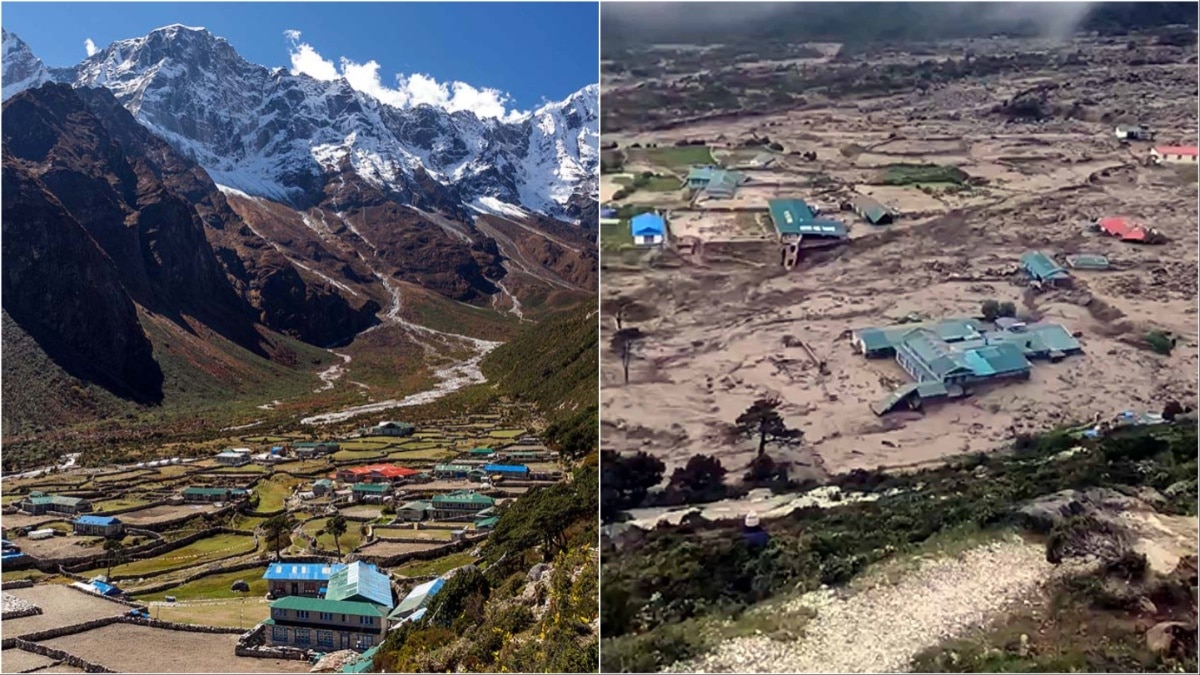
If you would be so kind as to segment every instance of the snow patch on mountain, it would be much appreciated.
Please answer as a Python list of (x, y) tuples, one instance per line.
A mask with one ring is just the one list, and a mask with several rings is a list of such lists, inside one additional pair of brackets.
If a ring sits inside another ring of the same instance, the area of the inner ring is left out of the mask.
[(22, 91), (39, 86), (51, 80), (51, 74), (41, 60), (34, 55), (28, 45), (16, 35), (0, 28), (0, 62), (3, 68), (0, 78), (3, 82), (2, 91), (2, 101)]
[[(516, 119), (481, 118), (465, 110), (451, 111), (425, 104), (399, 109), (352, 87), (344, 77), (326, 81), (248, 63), (225, 40), (199, 28), (175, 25), (154, 30), (142, 37), (117, 41), (98, 51), (65, 74), (75, 86), (105, 86), (144, 125), (208, 171), (215, 182), (255, 195), (306, 208), (323, 197), (326, 183), (345, 179), (341, 172), (350, 169), (404, 204), (420, 191), (417, 173), (423, 172), (468, 204), (485, 197), (557, 218), (569, 219), (568, 208), (580, 196), (596, 200), (599, 134), (598, 85), (592, 85)], [(4, 96), (10, 96), (9, 82), (34, 87), (53, 76), (17, 37), (5, 32)]]

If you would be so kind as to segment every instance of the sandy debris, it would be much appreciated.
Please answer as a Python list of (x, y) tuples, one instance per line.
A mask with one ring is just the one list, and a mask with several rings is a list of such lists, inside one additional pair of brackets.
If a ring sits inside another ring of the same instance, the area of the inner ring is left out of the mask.
[(689, 663), (676, 664), (670, 672), (906, 672), (915, 655), (974, 626), (985, 625), (1009, 606), (1034, 593), (1055, 571), (1045, 559), (1044, 548), (1014, 539), (976, 547), (960, 557), (947, 557), (925, 563), (892, 586), (882, 579), (868, 579), (868, 589), (844, 599), (831, 590), (812, 592), (785, 606), (783, 611), (816, 611), (801, 640), (787, 643), (762, 636), (738, 638), (725, 642), (712, 653)]

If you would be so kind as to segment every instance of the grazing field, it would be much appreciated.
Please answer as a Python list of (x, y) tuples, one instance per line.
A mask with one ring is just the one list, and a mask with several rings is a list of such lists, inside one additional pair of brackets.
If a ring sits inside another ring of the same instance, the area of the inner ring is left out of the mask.
[(413, 561), (400, 566), (392, 570), (396, 574), (406, 576), (422, 576), (441, 575), (453, 569), (466, 565), (475, 563), (476, 559), (467, 552), (461, 552), (426, 561)]
[(523, 436), (526, 432), (526, 430), (520, 429), (501, 429), (497, 430), (493, 430), (488, 435), (495, 438), (514, 439)]
[(146, 505), (150, 502), (146, 500), (137, 498), (119, 498), (97, 502), (93, 504), (95, 514), (101, 514), (112, 511)]
[(216, 469), (211, 473), (228, 474), (246, 474), (267, 473), (270, 469), (266, 466), (252, 463), (242, 466), (226, 466)]
[[(336, 550), (333, 537), (322, 532), (328, 521), (327, 517), (307, 521), (301, 529), (306, 533), (315, 537), (319, 548), (327, 550)], [(343, 553), (351, 551), (361, 543), (363, 536), (360, 530), (362, 524), (348, 520), (346, 532), (339, 537), (341, 549)]]
[(333, 468), (328, 459), (323, 458), (296, 462), (290, 462), (280, 465), (280, 470), (291, 474), (308, 476), (323, 473), (332, 472)]
[(167, 595), (176, 597), (179, 601), (194, 600), (205, 600), (239, 598), (240, 594), (231, 590), (231, 584), (242, 579), (249, 584), (250, 590), (248, 596), (253, 597), (261, 597), (267, 593), (267, 583), (262, 577), (266, 570), (265, 566), (261, 568), (256, 568), (210, 575), (197, 580), (185, 583), (168, 590), (156, 593), (135, 596), (138, 601), (155, 601), (164, 600)]
[(120, 519), (128, 526), (138, 527), (176, 519), (189, 515), (199, 515), (216, 510), (216, 506), (197, 504), (181, 504), (179, 505), (163, 505), (129, 512), (119, 515)]
[(252, 594), (246, 598), (171, 603), (163, 602), (155, 602), (150, 605), (150, 614), (160, 620), (199, 625), (243, 628), (248, 629), (269, 617), (270, 611), (269, 602)]
[(367, 462), (372, 460), (381, 459), (386, 456), (386, 450), (382, 447), (373, 447), (371, 448), (356, 450), (340, 450), (332, 455), (333, 459), (337, 461), (354, 461)]
[(5, 590), (5, 593), (27, 601), (41, 608), (42, 614), (3, 621), (3, 632), (6, 637), (15, 637), (124, 613), (127, 607), (65, 585), (42, 584), (29, 588)]
[(212, 634), (159, 629), (146, 626), (123, 624), (113, 624), (81, 633), (43, 641), (49, 647), (62, 650), (117, 672), (144, 672), (148, 670), (163, 673), (208, 672), (219, 673), (246, 673), (308, 672), (310, 667), (307, 661), (301, 661), (240, 657), (233, 655), (238, 636), (234, 634)]
[(253, 493), (258, 495), (259, 502), (256, 510), (260, 512), (270, 512), (283, 508), (286, 500), (292, 493), (294, 488), (301, 483), (299, 479), (281, 474), (262, 480), (255, 486)]
[[(217, 534), (153, 558), (133, 561), (113, 567), (112, 572), (114, 577), (122, 576), (129, 577), (193, 566), (211, 561), (238, 552), (250, 552), (256, 549), (252, 538), (244, 535), (228, 534)], [(106, 565), (81, 574), (86, 577), (107, 573)]]
[(415, 529), (402, 527), (388, 526), (381, 526), (375, 528), (374, 532), (377, 537), (386, 538), (408, 538), (434, 541), (447, 542), (451, 540), (452, 531), (440, 529)]
[(683, 147), (666, 147), (635, 149), (629, 149), (630, 162), (639, 160), (660, 167), (685, 174), (691, 165), (715, 164), (711, 149), (705, 146), (687, 146)]
[(409, 460), (413, 461), (430, 460), (438, 460), (448, 458), (456, 454), (445, 449), (434, 449), (417, 449), (413, 450), (405, 449), (391, 452), (386, 455), (386, 459), (400, 461)]
[(341, 509), (341, 514), (347, 517), (362, 518), (367, 518), (374, 519), (380, 517), (383, 506), (362, 505)]
[(439, 542), (423, 543), (381, 542), (377, 542), (364, 547), (359, 552), (359, 556), (390, 556), (400, 554), (433, 550), (444, 544)]

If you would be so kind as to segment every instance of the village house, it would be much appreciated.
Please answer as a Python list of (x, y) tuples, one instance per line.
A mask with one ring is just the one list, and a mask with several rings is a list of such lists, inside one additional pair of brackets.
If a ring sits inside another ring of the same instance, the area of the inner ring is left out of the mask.
[(1060, 266), (1048, 255), (1041, 252), (1035, 251), (1023, 254), (1021, 258), (1021, 267), (1032, 280), (1040, 284), (1057, 285), (1067, 285), (1070, 281), (1070, 273)]
[(311, 491), (315, 497), (322, 497), (332, 492), (333, 490), (333, 481), (327, 478), (315, 481), (312, 486)]
[(528, 477), (530, 471), (528, 467), (524, 465), (488, 464), (483, 467), (483, 471), (489, 475), (498, 475), (507, 478), (523, 479)]
[(390, 485), (386, 483), (360, 482), (353, 485), (351, 489), (352, 498), (355, 503), (378, 504), (383, 502), (385, 498), (389, 496), (390, 490)]
[(415, 430), (415, 426), (409, 423), (392, 421), (383, 421), (373, 427), (369, 427), (359, 430), (363, 436), (375, 436), (404, 437), (411, 436)]
[(430, 502), (426, 501), (412, 501), (401, 505), (396, 508), (396, 519), (405, 521), (414, 522), (426, 520), (433, 508)]
[(416, 470), (391, 464), (378, 464), (366, 466), (339, 469), (335, 475), (336, 479), (340, 482), (353, 484), (362, 482), (369, 483), (395, 483), (420, 473)]
[(248, 493), (245, 489), (239, 488), (217, 487), (188, 487), (182, 491), (183, 501), (189, 503), (204, 503), (231, 502), (248, 497)]
[(895, 215), (893, 211), (872, 197), (857, 194), (850, 202), (851, 209), (858, 215), (872, 225), (882, 225), (892, 223)]
[(660, 214), (647, 212), (637, 215), (630, 219), (630, 232), (635, 245), (643, 246), (652, 245), (660, 245), (665, 241), (666, 233), (666, 221)]
[(684, 180), (683, 187), (694, 190), (699, 190), (705, 188), (709, 183), (712, 178), (714, 172), (719, 170), (719, 167), (708, 165), (695, 165), (690, 168), (689, 172)]
[(732, 199), (740, 186), (748, 181), (745, 175), (739, 172), (720, 169), (712, 171), (707, 182), (702, 191), (703, 196), (708, 199)]
[(347, 649), (362, 652), (381, 643), (386, 635), (388, 609), (369, 602), (343, 601), (297, 596), (288, 596), (271, 603), (271, 617), (264, 621), (267, 644), (271, 646), (288, 647), (328, 652)]
[(1151, 161), (1156, 164), (1196, 164), (1198, 159), (1198, 150), (1197, 146), (1158, 146), (1151, 149), (1150, 154)]
[(252, 460), (251, 452), (247, 448), (243, 453), (242, 449), (229, 449), (221, 452), (215, 456), (215, 461), (222, 466), (230, 466), (234, 467), (248, 465)]
[(472, 465), (464, 464), (459, 464), (435, 464), (433, 474), (436, 478), (466, 478), (473, 469)]
[(268, 594), (274, 598), (293, 596), (317, 597), (325, 593), (331, 575), (345, 566), (340, 564), (332, 565), (321, 563), (274, 563), (269, 566), (262, 577), (268, 582)]
[(125, 529), (124, 524), (116, 517), (108, 516), (84, 515), (76, 519), (73, 524), (75, 534), (89, 536), (116, 537), (123, 536)]
[(1153, 132), (1140, 125), (1118, 125), (1114, 130), (1115, 137), (1120, 140), (1153, 140)]
[(58, 495), (49, 495), (40, 491), (32, 491), (17, 504), (19, 510), (32, 515), (41, 515), (49, 513), (67, 514), (71, 515), (89, 512), (93, 510), (91, 502), (83, 498)]
[(446, 494), (436, 495), (430, 501), (431, 506), (430, 515), (433, 520), (443, 520), (454, 521), (471, 520), (479, 512), (496, 504), (494, 499), (471, 490), (462, 490)]
[(467, 453), (470, 458), (475, 459), (487, 459), (492, 458), (496, 454), (495, 450), (489, 447), (478, 447), (472, 449)]
[(336, 452), (340, 449), (340, 444), (332, 441), (305, 441), (292, 444), (291, 449), (291, 453), (298, 458), (304, 459), (308, 459)]

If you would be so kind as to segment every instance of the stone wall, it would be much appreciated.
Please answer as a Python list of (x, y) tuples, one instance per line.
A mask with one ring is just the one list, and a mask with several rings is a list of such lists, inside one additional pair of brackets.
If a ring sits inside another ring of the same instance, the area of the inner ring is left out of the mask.
[(29, 579), (21, 579), (19, 580), (15, 580), (0, 582), (0, 589), (6, 590), (28, 588), (34, 586), (34, 582)]
[(256, 658), (267, 658), (297, 660), (308, 660), (310, 656), (310, 651), (293, 648), (276, 647), (266, 646), (266, 627), (263, 623), (242, 634), (238, 641), (235, 651), (236, 656)]
[[(254, 536), (253, 532), (225, 527), (215, 527), (202, 530), (170, 542), (154, 541), (140, 547), (128, 549), (125, 553), (126, 560), (152, 558), (186, 546), (199, 540), (219, 534), (236, 534)], [(61, 561), (49, 561), (68, 572), (81, 572), (104, 564), (105, 554), (101, 549), (97, 554), (78, 557)], [(133, 578), (142, 578), (164, 574), (173, 570), (129, 576), (114, 575), (111, 580), (116, 581)], [(210, 561), (213, 562), (245, 554), (248, 552), (241, 552)], [(38, 564), (40, 570), (43, 565)]]
[(35, 653), (58, 661), (63, 664), (77, 668), (90, 673), (108, 673), (117, 672), (87, 661), (62, 650), (56, 649), (20, 638), (14, 638), (12, 646), (28, 652)]
[(200, 625), (196, 624), (186, 624), (149, 618), (122, 615), (118, 617), (118, 622), (152, 627), (161, 629), (188, 632), (218, 634), (240, 634), (244, 632), (242, 628)]
[(213, 568), (207, 568), (181, 579), (138, 589), (138, 595), (153, 594), (168, 591), (173, 588), (211, 575), (250, 569), (267, 565), (267, 561), (254, 560)]
[(416, 551), (387, 556), (375, 556), (362, 554), (360, 547), (354, 551), (358, 559), (382, 567), (393, 567), (414, 560), (429, 560), (441, 557), (451, 553), (462, 551), (473, 547), (487, 538), (487, 534), (472, 536), (431, 549), (423, 551)]
[(38, 631), (16, 636), (17, 638), (33, 642), (42, 641), (64, 636), (76, 634), (120, 622), (123, 617), (118, 615), (104, 617), (76, 624)]

